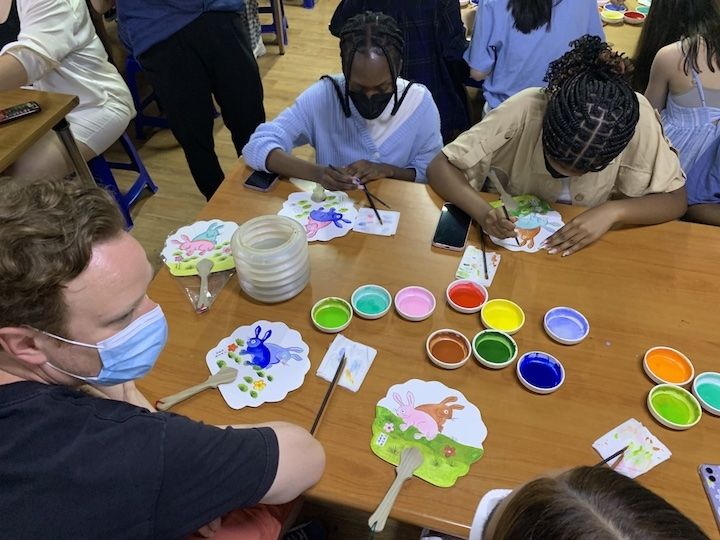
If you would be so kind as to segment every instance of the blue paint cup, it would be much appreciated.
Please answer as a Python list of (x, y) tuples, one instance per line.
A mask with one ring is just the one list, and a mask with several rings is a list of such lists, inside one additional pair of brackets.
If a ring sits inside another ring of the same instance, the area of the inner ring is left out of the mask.
[(566, 307), (556, 307), (549, 310), (544, 317), (544, 328), (548, 335), (554, 340), (562, 344), (571, 345), (579, 343), (585, 339), (589, 333), (590, 326), (586, 318), (578, 311), (572, 308)]
[(539, 351), (531, 351), (523, 355), (518, 362), (516, 371), (521, 384), (531, 391), (540, 394), (546, 394), (554, 392), (563, 384), (565, 377), (564, 369), (559, 360), (547, 353)]

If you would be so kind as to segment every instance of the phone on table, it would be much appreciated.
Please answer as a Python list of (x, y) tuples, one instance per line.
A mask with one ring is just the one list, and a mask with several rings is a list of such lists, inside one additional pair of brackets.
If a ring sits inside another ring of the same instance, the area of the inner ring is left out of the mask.
[(699, 474), (719, 529), (720, 529), (720, 464), (701, 464), (698, 469)]
[(464, 249), (472, 220), (471, 217), (454, 204), (450, 203), (445, 203), (442, 208), (441, 213), (435, 233), (432, 241), (432, 245), (438, 247), (453, 250), (460, 251)]
[(270, 190), (278, 179), (279, 175), (277, 173), (260, 171), (255, 170), (248, 178), (243, 185), (247, 188), (265, 192)]

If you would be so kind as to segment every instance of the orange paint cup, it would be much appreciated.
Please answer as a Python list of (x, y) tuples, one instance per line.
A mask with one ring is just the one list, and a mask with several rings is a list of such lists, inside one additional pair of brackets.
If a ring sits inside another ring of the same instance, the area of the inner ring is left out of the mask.
[(694, 368), (689, 358), (679, 351), (670, 347), (662, 346), (650, 348), (645, 354), (643, 361), (643, 366), (646, 373), (650, 379), (659, 384), (670, 384), (678, 386), (684, 386), (690, 383), (694, 377)]

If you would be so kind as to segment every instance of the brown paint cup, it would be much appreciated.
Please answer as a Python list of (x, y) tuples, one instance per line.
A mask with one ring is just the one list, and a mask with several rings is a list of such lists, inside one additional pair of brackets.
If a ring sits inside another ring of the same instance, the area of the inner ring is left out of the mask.
[(426, 352), (430, 360), (436, 365), (445, 369), (456, 369), (464, 365), (470, 357), (472, 349), (469, 340), (461, 333), (452, 329), (442, 329), (434, 332), (429, 335), (426, 341)]

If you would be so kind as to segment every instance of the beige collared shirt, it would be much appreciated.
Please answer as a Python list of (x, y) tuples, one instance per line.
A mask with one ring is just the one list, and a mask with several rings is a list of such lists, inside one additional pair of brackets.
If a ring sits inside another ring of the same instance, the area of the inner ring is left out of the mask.
[[(548, 97), (538, 88), (529, 88), (513, 96), (488, 114), (483, 120), (461, 135), (442, 150), (450, 162), (464, 172), (475, 189), (480, 190), (490, 169), (494, 169), (506, 190), (512, 195), (533, 194), (549, 202), (556, 202), (563, 189), (562, 182), (552, 177), (546, 169), (542, 141), (542, 125)], [(606, 201), (612, 196), (640, 197), (648, 194), (670, 192), (680, 188), (686, 183), (677, 154), (663, 133), (659, 118), (647, 100), (637, 93), (640, 106), (639, 120), (633, 137), (627, 147), (603, 171), (587, 173), (570, 179), (570, 191), (572, 204), (594, 207)]]

